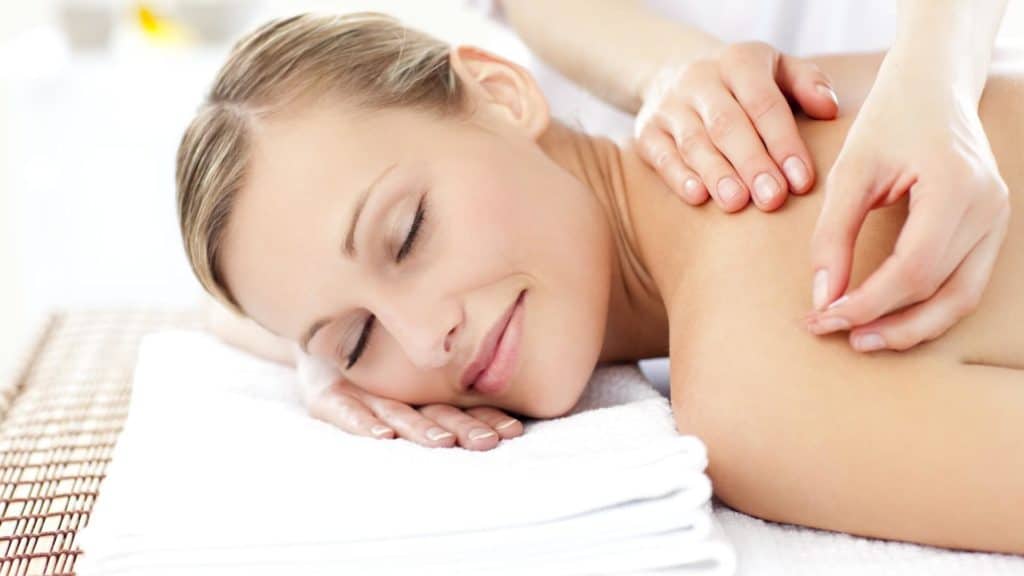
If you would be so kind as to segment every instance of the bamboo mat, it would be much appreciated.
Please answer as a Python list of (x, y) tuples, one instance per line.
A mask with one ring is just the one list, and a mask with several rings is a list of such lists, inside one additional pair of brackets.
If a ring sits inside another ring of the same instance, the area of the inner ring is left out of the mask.
[(50, 314), (36, 331), (12, 375), (0, 381), (0, 575), (73, 575), (75, 563), (82, 551), (75, 543), (78, 530), (86, 526), (127, 413), (138, 345), (145, 334), (169, 328), (199, 329), (202, 325), (200, 309), (118, 309), (63, 310)]

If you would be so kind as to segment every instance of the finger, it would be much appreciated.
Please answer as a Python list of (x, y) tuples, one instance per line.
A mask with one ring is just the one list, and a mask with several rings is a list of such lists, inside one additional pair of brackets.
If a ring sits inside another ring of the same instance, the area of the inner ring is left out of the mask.
[(851, 326), (863, 325), (893, 311), (930, 298), (976, 243), (977, 236), (964, 232), (953, 243), (953, 236), (961, 227), (962, 214), (960, 205), (946, 200), (929, 202), (922, 198), (916, 207), (912, 197), (910, 213), (898, 238), (892, 254), (854, 291), (820, 315), (819, 321), (832, 317), (842, 318)]
[(774, 79), (750, 70), (738, 69), (726, 77), (727, 85), (750, 119), (775, 164), (782, 169), (791, 190), (795, 193), (802, 194), (810, 190), (813, 184), (814, 173), (810, 155), (798, 131), (793, 113)]
[(467, 409), (465, 412), (486, 423), (493, 429), (503, 438), (510, 438), (522, 435), (524, 431), (524, 426), (521, 421), (508, 415), (500, 410), (487, 406), (480, 406)]
[(366, 396), (367, 404), (374, 413), (388, 425), (395, 429), (401, 437), (428, 447), (453, 447), (457, 441), (456, 436), (438, 423), (407, 404), (385, 398), (373, 396)]
[(500, 436), (491, 426), (456, 407), (444, 404), (431, 404), (420, 407), (420, 412), (425, 416), (435, 421), (442, 427), (456, 434), (459, 443), (462, 447), (473, 450), (488, 450), (494, 448), (500, 441)]
[(396, 431), (380, 419), (366, 406), (359, 399), (340, 392), (337, 387), (333, 387), (308, 404), (309, 414), (315, 418), (333, 425), (342, 430), (355, 435), (383, 438), (396, 438)]
[(854, 246), (861, 227), (870, 207), (869, 191), (873, 185), (866, 171), (854, 169), (845, 169), (837, 163), (827, 178), (825, 197), (811, 240), (812, 288), (813, 309), (821, 311), (845, 290), (848, 284)]
[(1003, 218), (1001, 224), (978, 243), (946, 282), (932, 298), (907, 309), (859, 327), (850, 333), (850, 343), (857, 351), (868, 352), (885, 348), (896, 350), (906, 350), (920, 343), (938, 338), (961, 319), (975, 311), (990, 277), (1006, 232), (1008, 218)]
[(655, 121), (672, 135), (683, 161), (700, 176), (708, 191), (720, 207), (727, 212), (733, 212), (743, 208), (749, 201), (748, 193), (741, 180), (733, 168), (710, 140), (700, 119), (692, 109), (687, 108), (677, 116), (671, 119), (661, 116)]
[(642, 157), (654, 168), (673, 191), (689, 204), (696, 206), (705, 203), (709, 197), (707, 190), (697, 174), (685, 167), (679, 152), (670, 135), (666, 133), (657, 125), (649, 122), (640, 133), (638, 139), (639, 149)]
[(737, 172), (747, 187), (753, 194), (754, 204), (763, 210), (774, 210), (785, 201), (786, 182), (773, 159), (769, 155), (763, 143), (746, 113), (730, 92), (721, 84), (716, 84), (694, 99), (695, 109), (705, 127), (710, 140)]
[(783, 54), (779, 57), (776, 79), (777, 84), (787, 96), (793, 99), (808, 116), (821, 120), (832, 119), (838, 115), (839, 107), (838, 100), (831, 81), (815, 64), (802, 59)]

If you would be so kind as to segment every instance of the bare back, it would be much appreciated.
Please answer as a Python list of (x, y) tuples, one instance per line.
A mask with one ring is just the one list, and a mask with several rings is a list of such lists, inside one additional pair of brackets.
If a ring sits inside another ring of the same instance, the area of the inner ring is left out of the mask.
[[(817, 186), (809, 195), (791, 197), (780, 211), (768, 215), (751, 208), (731, 216), (708, 204), (696, 210), (675, 198), (632, 152), (625, 155), (632, 213), (643, 252), (659, 267), (651, 272), (667, 300), (671, 337), (672, 402), (680, 432), (700, 435), (709, 445), (709, 470), (718, 496), (733, 507), (764, 518), (866, 535), (953, 547), (1024, 553), (1024, 216), (1024, 71), (1000, 73), (990, 79), (981, 103), (982, 120), (1010, 193), (1012, 214), (1007, 237), (979, 308), (939, 339), (903, 352), (857, 353), (847, 344), (845, 332), (825, 337), (811, 336), (801, 320), (811, 307), (810, 238), (823, 201), (823, 183), (862, 99), (870, 87), (882, 55), (822, 57), (817, 63), (832, 77), (843, 107), (840, 118), (830, 122), (800, 121), (800, 130), (816, 162)], [(871, 212), (858, 239), (850, 288), (856, 287), (891, 251), (906, 216), (906, 202)]]

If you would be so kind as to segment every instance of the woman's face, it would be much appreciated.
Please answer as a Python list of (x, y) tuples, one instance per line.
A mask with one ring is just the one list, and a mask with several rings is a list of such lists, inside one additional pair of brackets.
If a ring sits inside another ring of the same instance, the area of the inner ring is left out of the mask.
[[(515, 114), (502, 112), (501, 103), (487, 103), (469, 118), (441, 118), (411, 109), (359, 112), (326, 97), (318, 103), (259, 122), (253, 133), (249, 170), (226, 229), (222, 259), (224, 279), (250, 317), (276, 334), (301, 343), (314, 322), (324, 321), (308, 341), (308, 353), (333, 361), (350, 381), (371, 393), (411, 404), (491, 405), (531, 417), (553, 417), (572, 409), (588, 380), (602, 348), (608, 304), (612, 242), (605, 215), (592, 191), (549, 158)], [(518, 359), (507, 388), (496, 396), (461, 390), (460, 379), (491, 328), (526, 289)], [(361, 215), (353, 232), (352, 255), (346, 253), (346, 239), (355, 211)], [(367, 323), (373, 324), (354, 364), (348, 365)]]

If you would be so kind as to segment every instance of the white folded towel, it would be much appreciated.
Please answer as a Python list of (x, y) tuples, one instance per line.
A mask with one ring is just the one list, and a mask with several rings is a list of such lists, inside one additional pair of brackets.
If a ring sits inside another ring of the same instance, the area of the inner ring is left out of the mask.
[(89, 522), (78, 538), (85, 552), (76, 565), (79, 574), (560, 574), (622, 574), (671, 568), (683, 574), (733, 574), (736, 558), (712, 516), (705, 446), (698, 438), (677, 433), (668, 401), (652, 387), (634, 364), (599, 367), (573, 412), (559, 419), (525, 421), (525, 434), (482, 453), (458, 448), (427, 448), (403, 439), (383, 440), (350, 435), (309, 417), (298, 399), (295, 371), (237, 350), (202, 332), (170, 331), (146, 336), (140, 347), (129, 414)]

